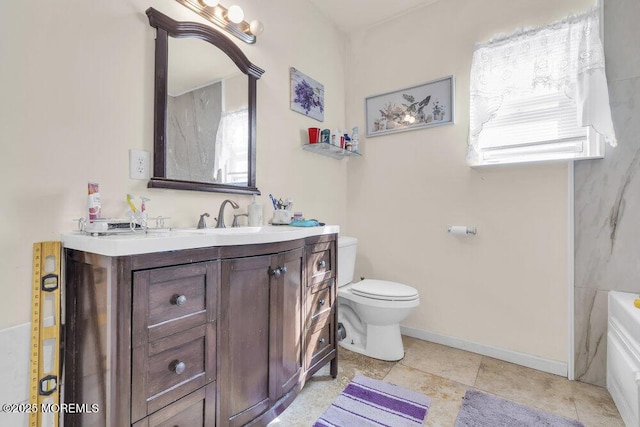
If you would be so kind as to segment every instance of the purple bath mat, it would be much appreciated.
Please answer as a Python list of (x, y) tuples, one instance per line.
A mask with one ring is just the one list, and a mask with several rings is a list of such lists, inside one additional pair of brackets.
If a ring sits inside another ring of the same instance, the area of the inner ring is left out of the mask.
[(462, 405), (455, 422), (455, 427), (535, 427), (585, 427), (581, 422), (555, 415), (475, 390), (468, 390), (464, 397)]
[(313, 427), (331, 427), (374, 426), (405, 427), (422, 426), (432, 400), (426, 396), (389, 383), (373, 379), (357, 374), (341, 394), (321, 416), (315, 423)]

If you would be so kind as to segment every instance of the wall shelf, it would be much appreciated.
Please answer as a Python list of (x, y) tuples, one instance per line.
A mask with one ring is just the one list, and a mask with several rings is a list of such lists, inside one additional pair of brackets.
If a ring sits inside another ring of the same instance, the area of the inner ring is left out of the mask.
[(328, 143), (315, 143), (311, 144), (306, 144), (302, 146), (303, 149), (318, 154), (334, 158), (335, 159), (342, 159), (346, 157), (359, 157), (362, 155), (360, 153), (349, 151)]

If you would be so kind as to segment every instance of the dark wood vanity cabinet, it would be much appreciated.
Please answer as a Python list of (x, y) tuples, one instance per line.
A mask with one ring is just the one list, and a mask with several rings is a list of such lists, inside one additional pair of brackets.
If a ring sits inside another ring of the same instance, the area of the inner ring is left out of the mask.
[(111, 257), (66, 249), (65, 402), (99, 404), (100, 411), (93, 414), (70, 414), (64, 418), (67, 426), (224, 426), (265, 425), (289, 405), (310, 376), (330, 361), (333, 377), (337, 374), (335, 287), (336, 236), (332, 234), (278, 243), (193, 249), (170, 252)]

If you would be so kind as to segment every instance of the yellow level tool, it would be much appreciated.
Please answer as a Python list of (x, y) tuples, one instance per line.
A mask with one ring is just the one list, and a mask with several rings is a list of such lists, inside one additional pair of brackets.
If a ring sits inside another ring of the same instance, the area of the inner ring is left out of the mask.
[(60, 320), (61, 252), (61, 243), (56, 241), (34, 243), (33, 250), (32, 313), (30, 359), (30, 396), (29, 427), (57, 427), (59, 422), (60, 342)]

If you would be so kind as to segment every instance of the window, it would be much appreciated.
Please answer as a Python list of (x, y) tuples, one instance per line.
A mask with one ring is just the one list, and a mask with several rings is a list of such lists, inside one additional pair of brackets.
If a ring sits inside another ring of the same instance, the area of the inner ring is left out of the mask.
[(496, 164), (604, 157), (604, 142), (616, 145), (611, 118), (604, 66), (604, 55), (599, 35), (598, 8), (586, 13), (542, 28), (519, 32), (513, 35), (476, 46), (471, 73), (469, 146), (467, 160), (473, 166)]
[(248, 180), (248, 109), (244, 109), (235, 111), (223, 113), (216, 137), (216, 156), (214, 166), (216, 173), (216, 182), (220, 182), (230, 184), (246, 184)]

